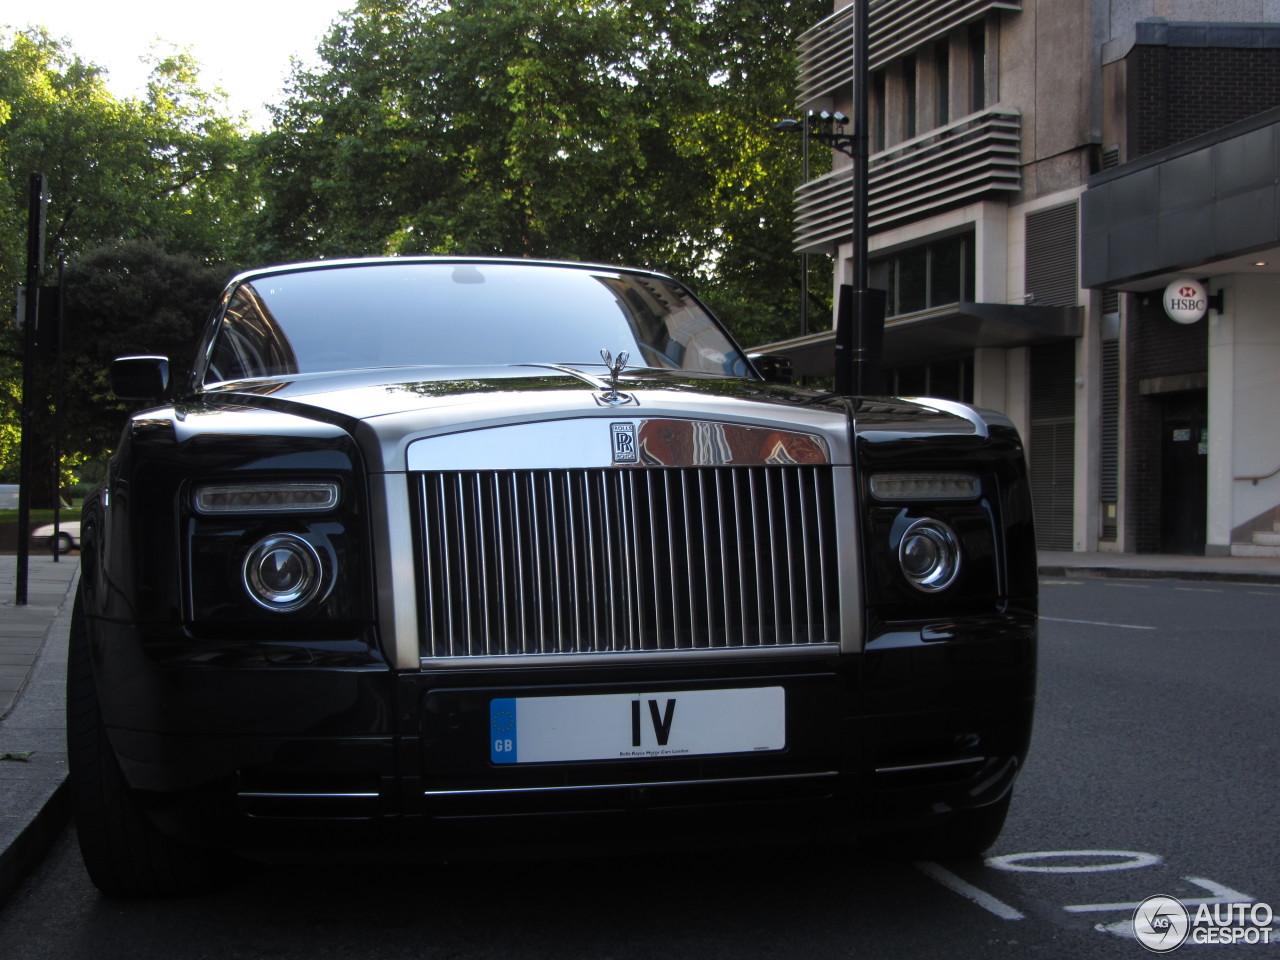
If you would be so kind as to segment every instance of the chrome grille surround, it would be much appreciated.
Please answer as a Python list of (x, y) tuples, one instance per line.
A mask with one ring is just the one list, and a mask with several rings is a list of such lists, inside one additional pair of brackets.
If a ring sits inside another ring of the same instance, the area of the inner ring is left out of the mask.
[(511, 662), (627, 656), (676, 656), (837, 650), (841, 637), (836, 476), (840, 470), (827, 465), (436, 471), (411, 473), (417, 543), (420, 653), (424, 665), (466, 664), (481, 660)]

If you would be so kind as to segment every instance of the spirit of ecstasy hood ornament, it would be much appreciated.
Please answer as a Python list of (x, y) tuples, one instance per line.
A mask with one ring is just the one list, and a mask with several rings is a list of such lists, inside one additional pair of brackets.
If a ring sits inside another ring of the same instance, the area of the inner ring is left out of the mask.
[(614, 405), (631, 402), (631, 398), (618, 390), (620, 374), (627, 364), (630, 355), (624, 351), (619, 353), (616, 360), (606, 348), (605, 350), (601, 350), (601, 356), (609, 373), (608, 388), (599, 398), (604, 403)]

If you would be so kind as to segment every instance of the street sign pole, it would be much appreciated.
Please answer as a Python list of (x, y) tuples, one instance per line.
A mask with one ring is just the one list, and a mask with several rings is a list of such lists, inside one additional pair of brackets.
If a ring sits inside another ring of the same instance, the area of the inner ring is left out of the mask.
[(879, 392), (879, 372), (885, 303), (884, 292), (870, 289), (868, 241), (869, 73), (869, 0), (856, 0), (854, 7), (852, 111), (853, 134), (851, 148), (853, 201), (852, 216), (852, 273), (849, 290), (840, 292), (849, 298), (849, 310), (838, 308), (835, 350), (835, 392), (845, 395), (862, 395)]
[(20, 418), (21, 422), (18, 535), (15, 583), (16, 589), (15, 604), (27, 605), (30, 528), (31, 456), (34, 441), (31, 428), (34, 417), (35, 381), (35, 345), (39, 313), (40, 275), (44, 252), (46, 197), (46, 182), (43, 174), (32, 173), (29, 180), (29, 214), (28, 218), (26, 290), (23, 324), (23, 382)]

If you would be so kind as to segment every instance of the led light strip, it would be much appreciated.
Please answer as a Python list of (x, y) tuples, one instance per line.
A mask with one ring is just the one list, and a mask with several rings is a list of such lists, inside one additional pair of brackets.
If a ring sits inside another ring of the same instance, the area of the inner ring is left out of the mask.
[(205, 485), (196, 488), (193, 499), (195, 510), (203, 515), (292, 512), (323, 512), (335, 508), (340, 500), (338, 483), (328, 482), (285, 483), (261, 483)]
[(873, 496), (881, 501), (962, 500), (976, 499), (979, 494), (979, 483), (977, 475), (957, 473), (893, 473), (872, 475), (870, 479), (870, 489)]

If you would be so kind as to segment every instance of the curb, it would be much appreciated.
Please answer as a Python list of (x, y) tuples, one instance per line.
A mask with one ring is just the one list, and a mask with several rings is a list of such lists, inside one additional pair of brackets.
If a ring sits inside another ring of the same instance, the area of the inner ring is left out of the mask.
[(1169, 579), (1208, 582), (1228, 582), (1280, 586), (1280, 575), (1273, 575), (1243, 571), (1228, 571), (1134, 568), (1102, 566), (1043, 565), (1038, 568), (1039, 576), (1105, 579)]
[[(55, 604), (46, 599), (50, 614), (35, 661), (10, 709), (0, 722), (0, 729), (6, 740), (21, 742), (35, 751), (28, 776), (6, 781), (9, 799), (21, 802), (17, 817), (8, 818), (0, 848), (0, 911), (45, 858), (50, 847), (71, 821), (72, 799), (67, 777), (64, 725), (65, 697), (66, 639), (79, 572), (77, 568), (67, 583), (65, 594)], [(21, 783), (14, 793), (12, 784)]]
[(64, 776), (37, 811), (33, 818), (8, 847), (0, 852), (0, 910), (4, 907), (12, 896), (44, 858), (49, 848), (70, 820), (72, 809), (70, 788)]

